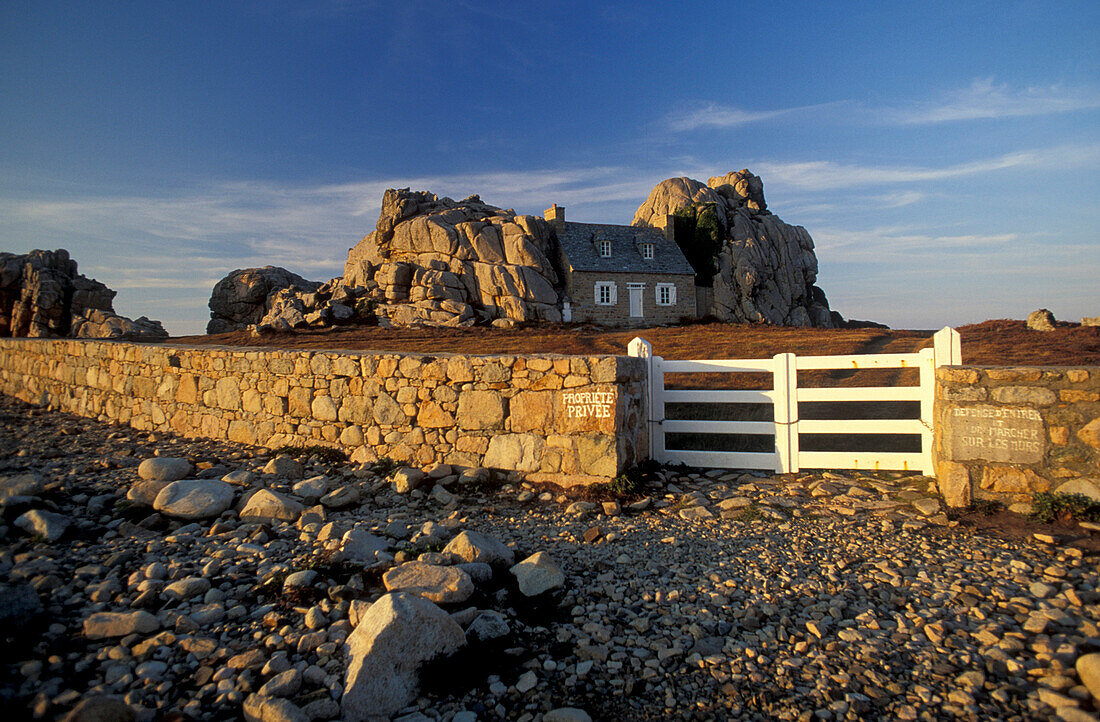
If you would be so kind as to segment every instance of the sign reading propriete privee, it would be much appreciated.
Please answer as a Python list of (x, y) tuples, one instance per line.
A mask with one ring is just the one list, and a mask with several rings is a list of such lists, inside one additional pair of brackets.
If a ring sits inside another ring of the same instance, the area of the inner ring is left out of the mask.
[(597, 390), (593, 391), (562, 392), (561, 400), (566, 412), (566, 417), (570, 419), (595, 418), (612, 418), (617, 395), (615, 390)]

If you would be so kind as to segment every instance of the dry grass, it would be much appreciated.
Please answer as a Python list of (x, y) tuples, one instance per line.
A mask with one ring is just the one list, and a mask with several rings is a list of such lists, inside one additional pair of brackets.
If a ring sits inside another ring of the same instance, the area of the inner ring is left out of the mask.
[[(398, 351), (426, 353), (499, 354), (555, 353), (577, 355), (600, 354), (625, 354), (628, 342), (637, 335), (652, 342), (655, 353), (669, 359), (764, 358), (783, 352), (810, 355), (911, 352), (929, 346), (933, 331), (865, 329), (810, 329), (713, 323), (697, 323), (684, 326), (634, 329), (605, 329), (584, 325), (537, 324), (511, 329), (480, 328), (464, 329), (437, 328), (385, 329), (373, 327), (352, 327), (252, 338), (246, 332), (174, 338), (167, 343), (313, 349)], [(985, 365), (1100, 365), (1100, 328), (1065, 324), (1050, 332), (1029, 331), (1023, 321), (997, 320), (961, 327), (963, 363)]]

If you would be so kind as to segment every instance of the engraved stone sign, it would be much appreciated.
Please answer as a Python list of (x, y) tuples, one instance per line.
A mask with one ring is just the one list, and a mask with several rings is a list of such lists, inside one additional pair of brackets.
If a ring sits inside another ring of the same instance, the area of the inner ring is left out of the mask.
[(588, 417), (603, 418), (608, 418), (612, 416), (616, 395), (614, 390), (594, 391), (566, 392), (562, 394), (562, 403), (566, 410), (567, 418), (584, 418)]
[(983, 459), (988, 461), (1027, 464), (1041, 462), (1045, 452), (1045, 434), (1042, 418), (1038, 410), (1027, 408), (1010, 408), (980, 405), (947, 409), (947, 446), (951, 459), (958, 461)]
[(614, 432), (618, 408), (618, 393), (614, 386), (592, 386), (581, 390), (567, 390), (559, 393), (557, 408), (557, 428), (568, 433), (583, 432), (595, 432), (610, 433)]

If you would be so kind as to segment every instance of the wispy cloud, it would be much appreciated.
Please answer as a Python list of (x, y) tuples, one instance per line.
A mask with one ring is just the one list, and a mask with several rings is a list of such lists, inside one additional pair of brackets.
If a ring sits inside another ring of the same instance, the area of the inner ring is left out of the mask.
[(908, 190), (883, 194), (872, 196), (867, 199), (870, 203), (876, 205), (881, 208), (899, 208), (909, 206), (923, 201), (929, 198), (930, 194), (924, 191), (912, 190)]
[(974, 80), (970, 86), (949, 93), (937, 100), (917, 103), (910, 107), (888, 109), (883, 114), (888, 121), (906, 125), (919, 125), (961, 121), (1059, 114), (1090, 109), (1100, 108), (1100, 90), (1093, 88), (1076, 88), (1058, 84), (1017, 88), (987, 78)]
[(992, 250), (1020, 243), (1021, 236), (1016, 233), (984, 234), (961, 234), (955, 235), (931, 233), (904, 227), (883, 227), (861, 230), (821, 227), (814, 230), (815, 245), (818, 251), (844, 258), (846, 262), (896, 262), (898, 256), (912, 258), (916, 255), (941, 255), (951, 253), (972, 253), (987, 254)]
[(829, 103), (771, 110), (751, 110), (711, 103), (673, 113), (666, 118), (667, 126), (674, 131), (688, 131), (704, 128), (729, 128), (799, 113), (837, 105), (837, 103)]
[(1015, 88), (990, 78), (976, 79), (968, 86), (946, 92), (934, 99), (915, 101), (905, 106), (885, 107), (840, 100), (825, 103), (768, 110), (756, 110), (715, 103), (703, 103), (674, 112), (665, 117), (665, 126), (676, 133), (708, 128), (733, 128), (753, 123), (830, 108), (845, 106), (859, 109), (858, 118), (893, 125), (926, 125), (953, 122), (1050, 115), (1100, 108), (1100, 88), (1068, 86), (1062, 83)]
[(768, 181), (769, 185), (779, 184), (801, 189), (844, 188), (934, 181), (975, 175), (1015, 168), (1027, 168), (1032, 170), (1067, 169), (1093, 166), (1100, 163), (1100, 144), (1070, 145), (1016, 152), (968, 162), (937, 167), (847, 164), (830, 161), (784, 162), (756, 162), (754, 170)]

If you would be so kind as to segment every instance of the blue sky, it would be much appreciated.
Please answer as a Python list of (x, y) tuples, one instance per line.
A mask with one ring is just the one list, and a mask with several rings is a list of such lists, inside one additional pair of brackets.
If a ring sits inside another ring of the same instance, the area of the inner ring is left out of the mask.
[(84, 272), (118, 290), (117, 311), (162, 319), (172, 333), (202, 332), (213, 283), (235, 268), (274, 264), (320, 281), (340, 274), (348, 248), (373, 229), (384, 188), (410, 186), (458, 198), (478, 192), (485, 201), (535, 215), (557, 201), (574, 221), (627, 223), (654, 184), (673, 175), (705, 179), (746, 167), (763, 177), (769, 208), (787, 222), (805, 226), (817, 242), (821, 287), (843, 315), (917, 329), (1024, 315), (1042, 305), (1068, 321), (1100, 311), (1100, 2), (751, 3), (303, 2), (249, 2), (6, 2), (0, 8), (0, 251), (67, 247)]

